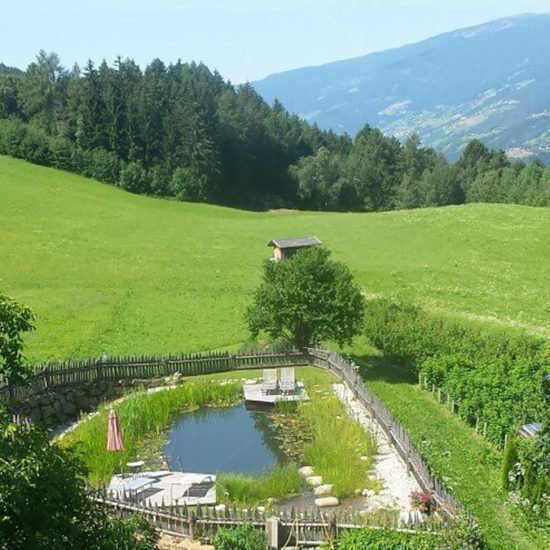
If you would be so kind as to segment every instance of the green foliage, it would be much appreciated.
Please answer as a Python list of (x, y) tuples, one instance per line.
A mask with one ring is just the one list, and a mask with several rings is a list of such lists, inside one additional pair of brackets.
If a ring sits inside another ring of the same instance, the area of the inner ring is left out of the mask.
[(339, 550), (428, 550), (442, 548), (442, 546), (438, 546), (439, 538), (432, 535), (417, 533), (410, 533), (400, 532), (388, 529), (364, 529), (360, 530), (346, 531), (344, 535), (338, 539), (337, 547)]
[(337, 550), (471, 550), (484, 548), (484, 544), (475, 528), (471, 528), (464, 522), (455, 527), (447, 529), (442, 533), (405, 532), (388, 529), (365, 529), (348, 531), (337, 540)]
[(527, 550), (538, 550), (545, 547), (543, 541), (534, 530), (516, 521), (507, 494), (502, 488), (502, 454), (483, 438), (476, 435), (471, 428), (434, 399), (430, 393), (420, 389), (408, 363), (391, 357), (384, 358), (371, 352), (366, 354), (364, 347), (361, 354), (353, 358), (361, 367), (361, 373), (370, 389), (374, 391), (408, 432), (409, 436), (430, 469), (475, 518), (489, 548), (519, 548)]
[(367, 305), (367, 334), (375, 345), (389, 355), (412, 359), (428, 385), (435, 385), (444, 389), (460, 404), (458, 414), (471, 425), (487, 423), (487, 437), (497, 445), (501, 445), (505, 434), (511, 434), (525, 423), (539, 421), (545, 416), (547, 409), (543, 399), (542, 382), (544, 373), (550, 370), (550, 350), (546, 341), (523, 334), (513, 334), (501, 331), (482, 331), (459, 322), (430, 314), (410, 304), (401, 304), (383, 299), (370, 301)]
[(92, 550), (124, 550), (128, 548), (139, 550), (153, 550), (158, 538), (153, 528), (145, 520), (138, 518), (121, 519), (108, 517), (105, 512), (89, 499), (86, 487), (86, 470), (80, 459), (72, 452), (48, 440), (47, 433), (34, 426), (11, 424), (6, 415), (0, 410), (0, 523), (0, 550), (15, 550), (31, 548), (41, 550), (56, 548), (88, 548)]
[(109, 409), (105, 406), (96, 417), (81, 423), (78, 427), (63, 438), (62, 443), (64, 447), (76, 445), (89, 471), (89, 477), (92, 482), (108, 481), (121, 464), (137, 458), (137, 453), (143, 450), (145, 443), (151, 446), (155, 446), (155, 438), (161, 443), (163, 433), (168, 427), (171, 420), (176, 413), (194, 409), (204, 406), (226, 406), (237, 402), (241, 396), (240, 387), (234, 384), (219, 385), (201, 381), (190, 381), (176, 388), (164, 390), (149, 394), (138, 391), (129, 395), (119, 404), (115, 408), (120, 421), (125, 450), (119, 453), (113, 453), (106, 450), (108, 415)]
[(291, 495), (300, 493), (302, 489), (302, 483), (294, 464), (284, 466), (276, 466), (264, 474), (256, 476), (242, 474), (220, 473), (216, 479), (217, 493), (220, 500), (244, 506), (265, 505), (268, 499), (282, 499)]
[(507, 444), (504, 450), (504, 456), (502, 468), (502, 485), (504, 489), (508, 489), (511, 483), (510, 474), (515, 472), (516, 465), (518, 461), (518, 445), (516, 437), (508, 437)]
[(5, 378), (10, 385), (23, 383), (29, 372), (23, 356), (23, 334), (35, 330), (34, 315), (31, 309), (1, 294), (0, 295), (0, 377)]
[(244, 524), (233, 528), (220, 528), (212, 538), (212, 543), (216, 550), (261, 550), (265, 548), (266, 544), (266, 538), (264, 532), (260, 529), (248, 524)]
[(328, 339), (342, 344), (347, 343), (360, 331), (364, 315), (364, 301), (360, 289), (353, 281), (352, 274), (344, 264), (330, 260), (328, 251), (320, 246), (296, 252), (292, 257), (281, 262), (265, 262), (263, 282), (256, 291), (253, 304), (247, 312), (247, 321), (253, 337), (257, 336), (262, 329), (275, 339), (284, 336), (297, 347), (302, 348)]
[(376, 442), (373, 436), (366, 433), (356, 422), (351, 422), (341, 403), (335, 396), (325, 394), (332, 389), (328, 386), (319, 386), (308, 389), (312, 402), (300, 406), (300, 412), (309, 424), (312, 435), (312, 441), (306, 444), (304, 451), (305, 463), (313, 467), (316, 475), (322, 476), (326, 483), (334, 484), (334, 495), (340, 498), (352, 497), (357, 490), (367, 488), (378, 489), (375, 483), (368, 479), (368, 474), (372, 471), (373, 463), (373, 456), (376, 452)]
[[(278, 101), (269, 107), (249, 84), (235, 87), (203, 65), (178, 63), (167, 65), (155, 58), (143, 71), (133, 60), (117, 58), (111, 66), (104, 61), (97, 67), (90, 61), (81, 69), (65, 70), (56, 54), (40, 51), (25, 73), (0, 74), (0, 153), (98, 178), (135, 193), (152, 193), (188, 201), (204, 201), (258, 208), (299, 207), (324, 210), (363, 211), (483, 202), (511, 202), (540, 206), (550, 206), (550, 172), (535, 160), (527, 166), (509, 161), (503, 151), (492, 151), (474, 139), (454, 166), (430, 148), (423, 148), (416, 133), (409, 136), (404, 144), (367, 125), (352, 140), (318, 128), (287, 112)], [(11, 119), (18, 124), (16, 134)]]

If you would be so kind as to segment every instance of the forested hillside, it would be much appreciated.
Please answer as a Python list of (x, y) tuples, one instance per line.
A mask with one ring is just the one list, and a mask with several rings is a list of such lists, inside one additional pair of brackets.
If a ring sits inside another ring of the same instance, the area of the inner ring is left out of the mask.
[(430, 148), (423, 148), (417, 136), (411, 134), (404, 144), (366, 125), (354, 139), (322, 130), (287, 112), (278, 101), (269, 106), (248, 84), (236, 87), (203, 65), (178, 63), (166, 65), (157, 58), (143, 70), (132, 60), (117, 59), (112, 67), (104, 62), (97, 68), (91, 61), (83, 68), (64, 69), (57, 55), (41, 52), (25, 72), (0, 71), (0, 153), (90, 176), (137, 193), (261, 209), (285, 207), (327, 210), (384, 210), (477, 202), (506, 202), (542, 206), (550, 204), (550, 171), (538, 162), (512, 164), (502, 151), (491, 151), (477, 141), (472, 141), (454, 166)]

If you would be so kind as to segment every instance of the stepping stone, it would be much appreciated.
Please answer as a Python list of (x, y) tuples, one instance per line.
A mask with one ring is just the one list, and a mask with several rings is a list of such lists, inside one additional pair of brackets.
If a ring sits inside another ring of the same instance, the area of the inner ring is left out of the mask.
[(301, 477), (305, 478), (313, 476), (314, 472), (313, 468), (309, 466), (304, 466), (299, 469), (298, 472)]
[(333, 484), (325, 484), (319, 486), (315, 488), (314, 493), (315, 496), (326, 496), (331, 494), (333, 490)]
[(322, 477), (320, 476), (309, 476), (306, 478), (306, 482), (310, 485), (314, 487), (318, 487), (318, 486), (322, 485), (323, 481)]
[(323, 498), (318, 498), (314, 500), (314, 504), (319, 508), (330, 507), (338, 506), (339, 502), (338, 498), (334, 497), (321, 497)]

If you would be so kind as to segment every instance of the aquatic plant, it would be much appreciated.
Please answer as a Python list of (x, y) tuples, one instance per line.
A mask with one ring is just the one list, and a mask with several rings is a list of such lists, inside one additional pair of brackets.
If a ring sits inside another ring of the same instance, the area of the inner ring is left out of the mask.
[(169, 426), (171, 419), (178, 412), (195, 410), (200, 407), (211, 406), (226, 406), (240, 401), (242, 390), (238, 384), (218, 384), (205, 379), (197, 381), (187, 381), (175, 388), (148, 393), (142, 390), (133, 391), (122, 401), (113, 405), (119, 418), (123, 436), (125, 450), (119, 453), (107, 452), (106, 447), (108, 405), (101, 408), (98, 415), (81, 423), (76, 429), (65, 436), (62, 440), (62, 445), (76, 445), (80, 452), (89, 471), (89, 479), (94, 484), (107, 480), (128, 461), (158, 456), (158, 449), (162, 446), (163, 434)]
[(257, 476), (238, 474), (219, 474), (217, 480), (217, 499), (223, 502), (250, 506), (267, 503), (268, 499), (279, 499), (302, 492), (302, 481), (294, 464), (287, 465), (277, 465), (264, 474)]

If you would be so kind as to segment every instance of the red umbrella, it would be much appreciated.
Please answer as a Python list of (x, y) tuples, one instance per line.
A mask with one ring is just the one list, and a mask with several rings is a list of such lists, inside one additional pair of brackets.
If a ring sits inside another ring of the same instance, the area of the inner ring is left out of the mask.
[(112, 408), (109, 413), (108, 426), (107, 446), (107, 450), (115, 452), (122, 451), (124, 450), (124, 446), (119, 422), (118, 418), (114, 410)]

